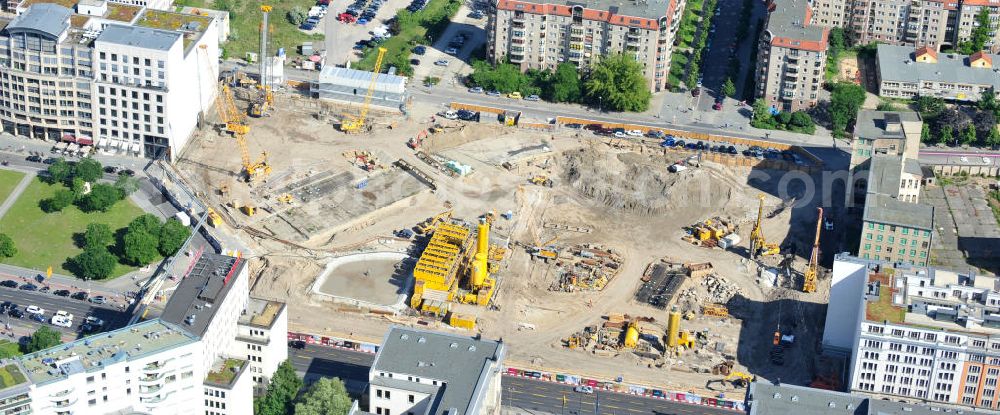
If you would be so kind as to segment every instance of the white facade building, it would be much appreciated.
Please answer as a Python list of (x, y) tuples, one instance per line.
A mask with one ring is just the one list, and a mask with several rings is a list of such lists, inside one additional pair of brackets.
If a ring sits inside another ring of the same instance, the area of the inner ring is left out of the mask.
[(835, 262), (829, 314), (840, 316), (827, 321), (823, 342), (825, 347), (850, 348), (851, 358), (848, 384), (851, 391), (883, 396), (921, 400), (996, 410), (1000, 407), (997, 385), (1000, 374), (1000, 297), (996, 277), (954, 272), (929, 268), (871, 262), (848, 256), (838, 256)]
[(452, 413), (467, 415), (481, 415), (500, 414), (501, 370), (506, 348), (502, 341), (494, 341), (406, 328), (393, 327), (386, 336), (369, 372), (369, 411), (377, 415), (444, 415)]
[[(0, 402), (10, 401), (15, 406), (30, 406), (31, 413), (61, 415), (103, 413), (241, 415), (252, 413), (254, 380), (249, 374), (251, 365), (241, 354), (232, 353), (242, 341), (237, 340), (238, 320), (242, 319), (249, 301), (247, 266), (243, 259), (204, 252), (178, 285), (160, 318), (137, 323), (111, 332), (103, 333), (0, 363), (0, 370), (19, 372), (25, 381), (0, 390)], [(283, 303), (266, 302), (276, 306), (280, 313), (274, 313), (270, 327), (288, 327)], [(285, 344), (287, 333), (270, 330), (276, 338), (261, 338), (260, 342)], [(261, 376), (269, 379), (275, 366), (267, 366)], [(268, 363), (277, 357), (266, 355)], [(252, 308), (245, 313), (255, 313)], [(279, 357), (287, 355), (287, 349)]]
[(274, 373), (279, 365), (288, 358), (287, 333), (287, 314), (285, 304), (280, 302), (260, 299), (251, 297), (238, 322), (234, 355), (242, 357), (245, 353), (248, 362), (253, 384), (258, 387), (266, 387), (270, 381), (270, 374)]

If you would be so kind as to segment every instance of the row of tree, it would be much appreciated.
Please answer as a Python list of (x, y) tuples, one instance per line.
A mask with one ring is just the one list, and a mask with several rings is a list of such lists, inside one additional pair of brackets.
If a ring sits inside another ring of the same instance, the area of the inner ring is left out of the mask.
[(487, 62), (478, 60), (472, 63), (474, 71), (468, 78), (469, 84), (502, 93), (518, 92), (525, 96), (538, 95), (550, 102), (588, 103), (608, 110), (640, 112), (648, 109), (652, 97), (648, 80), (644, 78), (642, 65), (628, 55), (617, 54), (604, 57), (585, 74), (581, 75), (579, 68), (572, 63), (560, 63), (554, 71), (542, 70), (532, 70), (522, 73), (517, 65), (502, 62), (494, 67)]
[[(103, 279), (111, 276), (116, 264), (121, 263), (138, 266), (147, 265), (161, 255), (165, 257), (175, 254), (191, 235), (191, 230), (179, 221), (172, 218), (163, 223), (155, 215), (145, 214), (136, 218), (126, 227), (117, 232), (122, 238), (116, 243), (115, 232), (105, 223), (90, 223), (79, 239), (84, 251), (70, 260), (71, 264), (77, 268), (78, 275), (85, 279)], [(112, 252), (118, 253), (117, 257)]]
[(707, 54), (706, 48), (710, 32), (709, 28), (711, 24), (717, 5), (717, 0), (707, 0), (705, 3), (701, 13), (701, 27), (688, 53), (689, 58), (687, 74), (684, 82), (688, 89), (693, 89), (697, 87), (698, 80), (701, 75), (701, 64)]
[(303, 386), (303, 380), (297, 375), (293, 366), (286, 359), (277, 369), (265, 394), (254, 399), (254, 414), (259, 415), (346, 415), (352, 406), (352, 401), (347, 392), (343, 382), (337, 378), (321, 378), (312, 384), (299, 397), (299, 391)]
[(52, 183), (62, 184), (67, 187), (57, 190), (51, 197), (40, 201), (40, 206), (44, 212), (58, 212), (74, 204), (84, 212), (101, 211), (106, 211), (138, 189), (138, 183), (132, 176), (120, 175), (114, 184), (100, 183), (95, 182), (103, 175), (103, 167), (101, 163), (91, 158), (86, 158), (76, 163), (70, 163), (60, 158), (48, 167), (48, 180)]
[(935, 143), (951, 145), (974, 145), (995, 147), (1000, 145), (1000, 131), (997, 127), (997, 121), (1000, 116), (1000, 109), (993, 90), (985, 91), (976, 106), (951, 108), (946, 105), (944, 100), (940, 98), (923, 96), (916, 99), (914, 103), (924, 122), (921, 138), (925, 143)]

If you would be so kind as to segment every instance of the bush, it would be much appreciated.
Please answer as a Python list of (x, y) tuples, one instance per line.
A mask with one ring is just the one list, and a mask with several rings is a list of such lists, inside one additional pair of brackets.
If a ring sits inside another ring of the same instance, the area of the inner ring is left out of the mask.
[(0, 257), (8, 258), (12, 257), (16, 255), (18, 251), (12, 238), (6, 234), (0, 233)]
[(148, 264), (157, 258), (159, 241), (157, 237), (143, 231), (134, 231), (130, 229), (123, 238), (124, 246), (122, 259), (126, 263), (137, 266), (143, 266)]
[(160, 254), (166, 257), (173, 255), (182, 247), (184, 243), (191, 235), (190, 227), (184, 226), (179, 220), (171, 218), (160, 228), (158, 249)]
[(84, 244), (84, 248), (88, 248), (107, 247), (114, 239), (114, 235), (112, 230), (107, 224), (99, 223), (88, 224), (83, 236)]
[(75, 197), (72, 191), (62, 189), (57, 191), (56, 191), (52, 197), (41, 201), (41, 206), (42, 210), (48, 213), (58, 212), (72, 204), (75, 199)]
[(298, 26), (304, 23), (307, 18), (307, 14), (302, 7), (298, 6), (294, 6), (286, 13), (286, 17), (289, 22), (293, 25)]
[(42, 326), (33, 333), (28, 341), (22, 344), (22, 352), (27, 354), (46, 349), (56, 346), (62, 343), (60, 333), (46, 326)]

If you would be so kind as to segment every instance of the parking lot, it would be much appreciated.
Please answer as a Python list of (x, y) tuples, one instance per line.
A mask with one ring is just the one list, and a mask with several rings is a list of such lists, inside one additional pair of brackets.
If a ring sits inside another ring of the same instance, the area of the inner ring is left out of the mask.
[[(29, 291), (4, 286), (0, 286), (0, 303), (11, 302), (23, 314), (20, 318), (16, 317), (17, 313), (8, 311), (0, 314), (5, 327), (11, 328), (20, 333), (19, 328), (27, 329), (28, 334), (43, 326), (47, 326), (66, 335), (79, 336), (86, 317), (93, 316), (103, 320), (103, 327), (100, 331), (115, 329), (125, 326), (130, 318), (128, 313), (117, 308), (112, 303), (97, 304), (90, 301), (69, 297), (58, 296), (51, 292)], [(53, 316), (60, 310), (74, 315), (70, 327), (57, 326), (51, 323)], [(30, 305), (43, 309), (44, 321), (36, 321), (26, 310)]]
[(398, 11), (410, 5), (410, 0), (386, 0), (376, 14), (373, 20), (363, 25), (355, 23), (349, 23), (338, 21), (337, 16), (345, 12), (347, 7), (353, 3), (349, 1), (333, 3), (329, 8), (329, 12), (317, 27), (325, 30), (326, 61), (327, 65), (343, 66), (349, 62), (359, 61), (361, 55), (360, 51), (352, 49), (351, 46), (362, 40), (372, 39), (372, 31), (380, 27), (396, 15)]
[[(471, 8), (468, 3), (461, 6), (452, 22), (447, 28), (441, 37), (433, 40), (433, 44), (426, 49), (424, 56), (414, 55), (410, 56), (421, 61), (420, 65), (414, 66), (414, 79), (422, 80), (426, 77), (435, 77), (440, 78), (442, 84), (450, 86), (461, 85), (462, 78), (472, 72), (471, 59), (474, 52), (486, 44), (486, 37), (485, 26), (488, 20), (484, 17), (478, 18), (473, 17), (475, 11), (485, 12), (485, 3), (475, 3)], [(464, 37), (461, 45), (451, 43), (460, 35)], [(447, 65), (435, 65), (438, 60), (447, 61)], [(454, 49), (453, 54), (449, 54), (450, 49)]]

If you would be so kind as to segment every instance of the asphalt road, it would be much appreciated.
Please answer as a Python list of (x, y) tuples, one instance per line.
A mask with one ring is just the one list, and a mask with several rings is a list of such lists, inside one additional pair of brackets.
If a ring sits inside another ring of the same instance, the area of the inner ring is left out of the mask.
[[(27, 328), (32, 332), (39, 327), (44, 325), (57, 330), (65, 334), (76, 335), (85, 317), (89, 315), (93, 315), (105, 321), (105, 330), (116, 329), (124, 326), (128, 321), (130, 317), (127, 313), (106, 305), (99, 305), (66, 297), (60, 297), (52, 294), (26, 291), (4, 287), (0, 287), (0, 302), (11, 301), (22, 311), (29, 305), (33, 305), (43, 308), (45, 312), (46, 322), (44, 323), (29, 319), (27, 312), (22, 319), (11, 318), (6, 314), (0, 315), (0, 323), (10, 324), (15, 327)], [(74, 315), (74, 326), (70, 328), (57, 327), (48, 323), (57, 310), (63, 310)]]
[[(532, 380), (518, 377), (503, 376), (502, 406), (567, 415), (607, 414), (646, 415), (733, 415), (733, 411), (632, 395), (598, 391), (592, 395), (574, 392), (573, 387), (562, 384)], [(304, 349), (289, 348), (289, 357), (296, 370), (305, 377), (306, 384), (320, 377), (337, 377), (344, 380), (350, 394), (358, 398), (364, 391), (368, 378), (368, 372), (375, 355), (322, 346), (307, 345)]]

